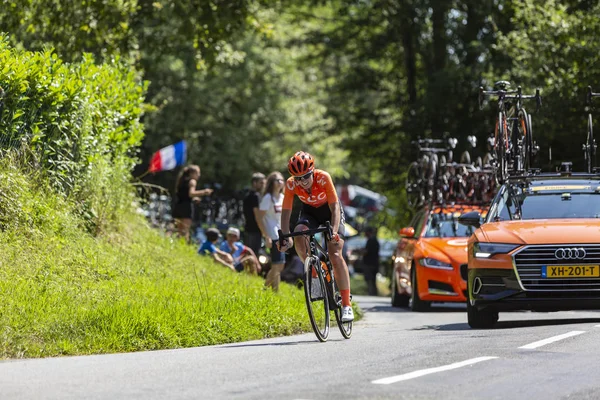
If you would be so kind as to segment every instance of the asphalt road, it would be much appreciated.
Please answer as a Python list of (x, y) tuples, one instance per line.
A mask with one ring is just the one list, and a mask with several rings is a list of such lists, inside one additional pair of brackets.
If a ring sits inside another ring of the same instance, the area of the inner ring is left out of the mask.
[(367, 314), (363, 320), (355, 324), (353, 338), (345, 341), (337, 330), (332, 330), (328, 343), (319, 343), (312, 334), (201, 348), (97, 356), (71, 357), (0, 362), (0, 399), (329, 399), (333, 398), (358, 399), (600, 399), (600, 312), (518, 313), (503, 313), (495, 330), (472, 330), (467, 326), (464, 306), (438, 307), (425, 314), (390, 308), (389, 298), (355, 297)]

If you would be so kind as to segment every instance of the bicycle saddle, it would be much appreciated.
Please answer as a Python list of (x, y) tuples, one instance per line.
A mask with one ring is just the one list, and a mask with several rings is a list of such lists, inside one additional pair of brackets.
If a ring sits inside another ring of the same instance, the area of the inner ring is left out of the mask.
[(456, 148), (457, 142), (458, 144), (458, 139), (456, 138), (449, 138), (448, 140), (448, 144), (451, 149), (452, 149)]
[(494, 83), (494, 90), (501, 90), (505, 91), (509, 89), (511, 85), (509, 81), (505, 81), (501, 80)]
[(476, 148), (477, 144), (477, 140), (476, 136), (472, 135), (469, 135), (467, 138), (468, 143), (470, 144), (472, 148)]

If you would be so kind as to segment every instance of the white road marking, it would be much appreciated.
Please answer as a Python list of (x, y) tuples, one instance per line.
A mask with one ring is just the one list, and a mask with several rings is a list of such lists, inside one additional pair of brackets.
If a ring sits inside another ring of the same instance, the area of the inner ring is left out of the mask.
[(560, 340), (579, 335), (585, 333), (585, 331), (573, 331), (538, 341), (519, 347), (521, 349), (532, 349), (540, 347)]
[(596, 328), (600, 328), (600, 325), (595, 325)]
[(438, 367), (414, 371), (409, 373), (385, 378), (380, 379), (372, 381), (373, 384), (390, 384), (415, 378), (439, 372), (455, 369), (462, 367), (489, 360), (499, 358), (497, 357), (479, 357), (460, 362)]

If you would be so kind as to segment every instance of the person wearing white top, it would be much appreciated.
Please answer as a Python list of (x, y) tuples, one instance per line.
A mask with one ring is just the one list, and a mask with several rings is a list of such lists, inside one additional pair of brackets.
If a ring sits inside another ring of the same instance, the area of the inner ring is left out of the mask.
[(272, 172), (267, 178), (265, 193), (261, 200), (258, 211), (259, 217), (257, 222), (265, 240), (266, 247), (270, 248), (271, 268), (266, 276), (265, 287), (271, 287), (275, 292), (278, 291), (280, 280), (280, 274), (284, 267), (285, 261), (285, 253), (279, 251), (276, 245), (278, 237), (278, 230), (281, 229), (281, 215), (283, 200), (284, 179), (281, 173), (277, 172)]

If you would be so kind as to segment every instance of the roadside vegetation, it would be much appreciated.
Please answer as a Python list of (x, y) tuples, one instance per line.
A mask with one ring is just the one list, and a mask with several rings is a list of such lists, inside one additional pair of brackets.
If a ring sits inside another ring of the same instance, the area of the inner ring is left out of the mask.
[(163, 349), (234, 342), (311, 331), (302, 291), (291, 285), (283, 285), (279, 294), (263, 289), (264, 279), (231, 272), (196, 254), (196, 249), (149, 228), (143, 218), (135, 213), (137, 199), (130, 181), (136, 153), (144, 134), (139, 118), (150, 108), (143, 103), (146, 86), (134, 72), (117, 59), (98, 65), (88, 55), (79, 63), (64, 63), (52, 51), (30, 52), (11, 47), (6, 40), (0, 40), (0, 85), (2, 89), (0, 101), (0, 358), (39, 357)]
[(173, 240), (148, 227), (142, 218), (130, 212), (123, 212), (111, 231), (94, 236), (82, 228), (82, 218), (77, 215), (76, 206), (33, 177), (26, 175), (5, 158), (0, 163), (0, 195), (12, 195), (11, 204), (1, 203), (4, 211), (8, 206), (14, 211), (9, 215), (14, 223), (0, 233), (0, 358), (39, 357), (163, 349), (218, 344), (307, 332), (311, 330), (305, 307), (303, 291), (292, 285), (282, 284), (278, 295), (263, 289), (264, 279), (234, 273), (197, 254), (194, 248), (178, 240)]

